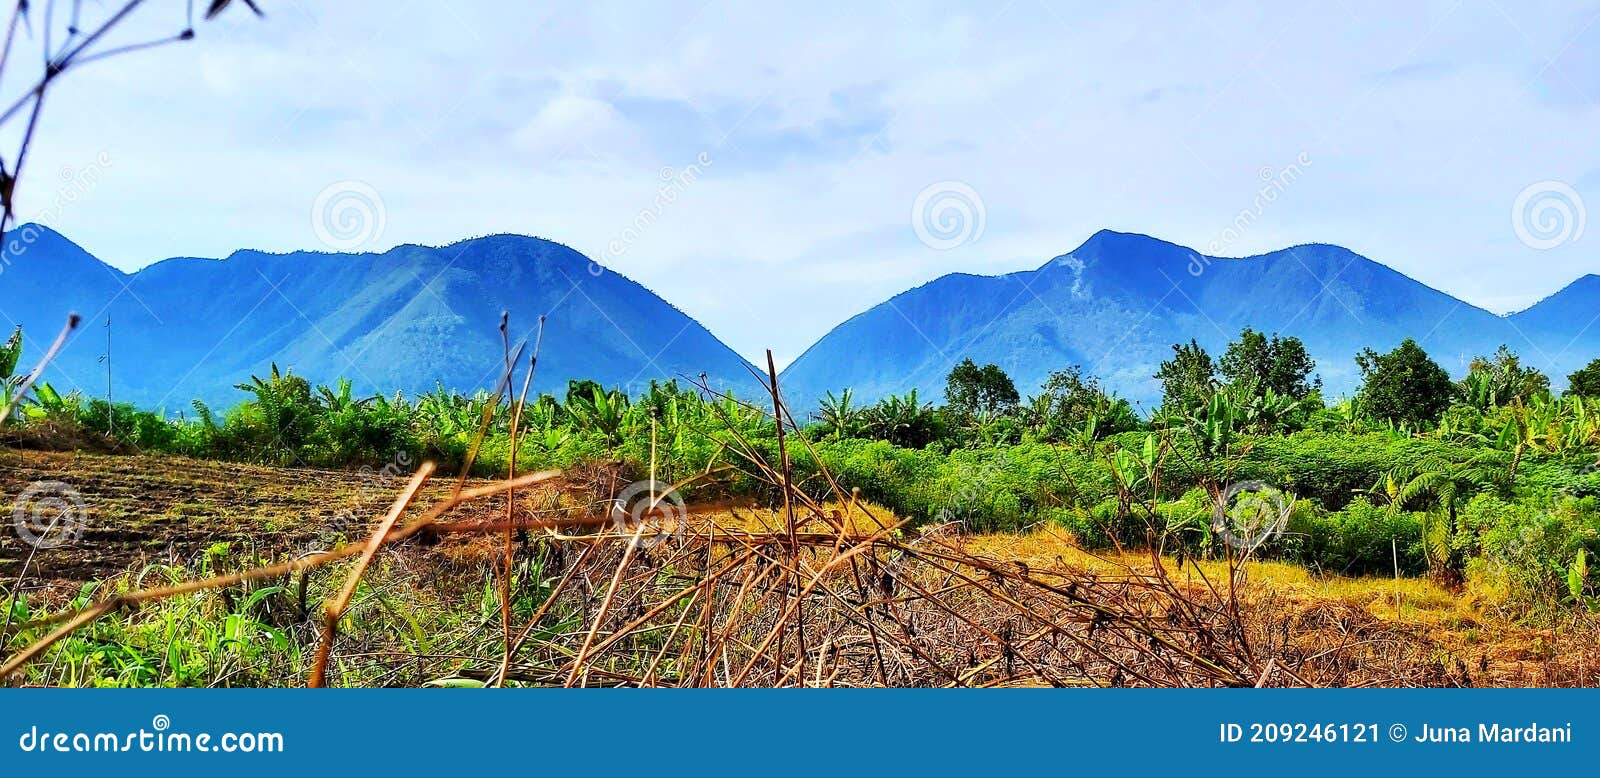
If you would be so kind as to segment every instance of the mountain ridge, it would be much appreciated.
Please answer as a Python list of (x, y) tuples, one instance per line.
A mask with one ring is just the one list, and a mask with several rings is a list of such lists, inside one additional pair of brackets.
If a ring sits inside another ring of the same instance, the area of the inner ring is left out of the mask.
[[(1242, 327), (1303, 337), (1333, 395), (1349, 393), (1359, 378), (1352, 358), (1361, 347), (1390, 348), (1406, 336), (1422, 341), (1439, 362), (1458, 375), (1472, 358), (1507, 343), (1562, 384), (1567, 373), (1600, 353), (1600, 338), (1585, 338), (1575, 310), (1600, 303), (1600, 288), (1590, 291), (1582, 278), (1524, 311), (1500, 315), (1420, 282), (1381, 262), (1330, 243), (1307, 243), (1244, 257), (1214, 257), (1141, 233), (1100, 229), (1075, 249), (1028, 270), (989, 276), (950, 273), (896, 295), (837, 326), (793, 361), (783, 375), (792, 402), (808, 406), (824, 393), (852, 386), (861, 402), (915, 388), (929, 400), (942, 396), (943, 374), (961, 358), (995, 363), (1010, 373), (1023, 393), (1037, 391), (1050, 371), (1079, 364), (1149, 411), (1160, 395), (1153, 374), (1174, 343), (1195, 339), (1217, 356)], [(951, 312), (930, 310), (929, 299), (961, 300)]]
[[(100, 348), (88, 334), (109, 310), (113, 323), (113, 396), (122, 401), (187, 404), (190, 396), (225, 405), (242, 398), (231, 387), (276, 362), (322, 384), (347, 376), (364, 392), (423, 391), (438, 383), (467, 392), (493, 381), (503, 366), (497, 325), (500, 310), (511, 311), (514, 336), (531, 340), (538, 315), (556, 311), (534, 386), (558, 391), (568, 378), (590, 378), (636, 390), (647, 380), (706, 374), (720, 387), (754, 390), (749, 363), (678, 306), (558, 241), (500, 231), (434, 246), (407, 242), (382, 252), (236, 250), (222, 258), (168, 257), (131, 273), (114, 268), (47, 226), (28, 224), (9, 231), (0, 261), (0, 322), (25, 323), (32, 360), (71, 308), (91, 317), (48, 375), (98, 397), (105, 382)], [(1160, 393), (1152, 374), (1173, 343), (1196, 339), (1216, 356), (1242, 327), (1303, 337), (1331, 394), (1347, 393), (1355, 384), (1354, 352), (1363, 347), (1390, 348), (1402, 337), (1415, 337), (1452, 373), (1461, 373), (1470, 359), (1506, 342), (1559, 383), (1600, 349), (1600, 274), (1585, 274), (1522, 311), (1497, 315), (1342, 246), (1313, 242), (1243, 257), (1213, 257), (1147, 234), (1103, 228), (1074, 249), (1028, 269), (993, 275), (954, 271), (907, 289), (839, 323), (782, 371), (785, 394), (797, 408), (811, 408), (824, 392), (850, 387), (863, 402), (916, 388), (931, 402), (941, 398), (944, 374), (961, 358), (995, 362), (1012, 374), (1023, 393), (1036, 391), (1050, 371), (1078, 364), (1148, 410)]]
[[(0, 322), (22, 323), (28, 336), (24, 360), (34, 360), (70, 309), (89, 317), (44, 380), (94, 396), (104, 395), (103, 343), (90, 331), (112, 317), (113, 398), (153, 406), (186, 407), (192, 397), (227, 406), (243, 397), (231, 387), (277, 363), (319, 384), (350, 377), (361, 392), (426, 391), (438, 384), (465, 391), (492, 387), (504, 366), (498, 326), (500, 311), (509, 311), (513, 340), (533, 341), (540, 315), (549, 315), (535, 389), (560, 392), (568, 377), (585, 377), (633, 390), (658, 380), (705, 374), (717, 386), (748, 382), (747, 363), (690, 316), (631, 279), (597, 265), (572, 248), (544, 239), (502, 233), (465, 239), (436, 248), (407, 243), (382, 252), (264, 252), (242, 248), (223, 258), (170, 257), (130, 274), (115, 270), (49, 228), (24, 224), (31, 238), (0, 273)], [(77, 268), (71, 284), (56, 278), (67, 267)]]

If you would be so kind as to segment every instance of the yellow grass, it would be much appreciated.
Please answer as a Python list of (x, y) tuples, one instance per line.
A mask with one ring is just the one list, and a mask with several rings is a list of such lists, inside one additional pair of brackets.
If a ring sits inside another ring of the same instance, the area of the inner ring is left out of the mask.
[[(1473, 626), (1478, 617), (1468, 600), (1427, 579), (1322, 575), (1291, 563), (1251, 560), (1245, 563), (1245, 581), (1258, 593), (1273, 594), (1299, 604), (1333, 600), (1362, 607), (1381, 619), (1450, 630)], [(1044, 527), (1025, 534), (996, 533), (971, 536), (964, 541), (969, 552), (1001, 560), (1021, 562), (1036, 570), (1063, 567), (1112, 573), (1133, 567), (1148, 569), (1150, 558), (1143, 552), (1084, 551), (1069, 532)], [(785, 531), (785, 515), (781, 506), (721, 505), (695, 507), (695, 519), (709, 520), (721, 528), (756, 533)], [(856, 532), (869, 533), (899, 521), (887, 508), (864, 502), (848, 505), (829, 502), (824, 508)], [(1201, 583), (1203, 578), (1220, 584), (1228, 579), (1226, 560), (1187, 560), (1181, 570), (1171, 555), (1163, 560), (1172, 574)], [(820, 529), (820, 521), (801, 522), (800, 530)]]
[[(1333, 599), (1362, 607), (1380, 618), (1433, 627), (1452, 628), (1471, 624), (1476, 617), (1466, 601), (1427, 579), (1320, 575), (1297, 565), (1273, 561), (1251, 560), (1244, 563), (1245, 581), (1258, 592), (1275, 594), (1300, 604)], [(1020, 561), (1038, 569), (1066, 566), (1109, 573), (1131, 567), (1149, 569), (1150, 557), (1144, 553), (1083, 550), (1068, 532), (1046, 528), (1026, 534), (985, 534), (969, 538), (968, 549), (975, 553), (1000, 559)], [(1171, 573), (1201, 583), (1204, 578), (1220, 585), (1228, 579), (1226, 560), (1188, 560), (1180, 570), (1174, 558), (1165, 556), (1164, 562)]]
[[(754, 533), (777, 533), (786, 531), (787, 516), (783, 506), (722, 503), (714, 505), (697, 505), (692, 508), (693, 519), (713, 522), (717, 528)], [(831, 522), (842, 523), (845, 528), (856, 534), (870, 534), (894, 525), (900, 521), (889, 509), (863, 501), (848, 504), (829, 501), (821, 506)], [(829, 529), (823, 520), (815, 518), (809, 510), (797, 505), (794, 510), (798, 531), (819, 531)]]

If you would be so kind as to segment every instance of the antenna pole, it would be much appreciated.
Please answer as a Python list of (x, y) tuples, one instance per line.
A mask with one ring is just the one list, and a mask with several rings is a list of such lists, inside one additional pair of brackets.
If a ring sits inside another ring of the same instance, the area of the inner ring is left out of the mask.
[(105, 357), (106, 373), (106, 399), (108, 419), (108, 436), (114, 436), (114, 414), (112, 404), (112, 376), (111, 325), (111, 319), (108, 314), (105, 322), (106, 336), (106, 353)]

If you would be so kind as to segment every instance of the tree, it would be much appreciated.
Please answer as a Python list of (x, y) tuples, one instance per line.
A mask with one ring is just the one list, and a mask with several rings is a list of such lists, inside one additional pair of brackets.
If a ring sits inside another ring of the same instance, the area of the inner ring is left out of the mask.
[(316, 428), (319, 411), (310, 383), (302, 377), (281, 371), (273, 362), (267, 378), (252, 375), (250, 382), (238, 384), (236, 388), (254, 395), (254, 400), (241, 407), (240, 427), (253, 447), (284, 465), (301, 462), (304, 446)]
[(1033, 416), (1031, 422), (1046, 440), (1059, 440), (1080, 435), (1091, 422), (1095, 426), (1090, 437), (1097, 438), (1138, 428), (1138, 419), (1128, 401), (1114, 396), (1103, 389), (1097, 378), (1084, 375), (1081, 366), (1075, 365), (1066, 369), (1052, 372), (1046, 382), (1040, 395), (1029, 400)]
[(1460, 385), (1468, 401), (1481, 410), (1516, 403), (1526, 404), (1534, 398), (1548, 394), (1550, 382), (1548, 377), (1535, 368), (1521, 366), (1519, 357), (1506, 346), (1501, 344), (1493, 357), (1479, 356), (1472, 361), (1468, 374)]
[(1174, 358), (1162, 363), (1154, 377), (1163, 384), (1163, 412), (1170, 414), (1175, 413), (1184, 415), (1207, 404), (1216, 387), (1216, 366), (1211, 356), (1192, 339), (1189, 344), (1173, 344)]
[(1595, 398), (1600, 398), (1600, 359), (1595, 359), (1585, 367), (1569, 375), (1569, 386), (1567, 393), (1575, 396)]
[(1359, 394), (1364, 413), (1373, 419), (1422, 427), (1435, 423), (1455, 399), (1459, 389), (1445, 370), (1432, 360), (1414, 340), (1407, 338), (1393, 351), (1382, 355), (1369, 348), (1357, 355), (1356, 361), (1364, 379)]
[(1270, 391), (1280, 396), (1303, 400), (1320, 388), (1322, 380), (1309, 378), (1316, 365), (1301, 340), (1294, 337), (1281, 337), (1275, 334), (1269, 337), (1246, 326), (1237, 340), (1229, 344), (1226, 352), (1220, 361), (1221, 374), (1230, 384), (1251, 387), (1255, 396), (1263, 396)]
[(991, 414), (1008, 412), (1014, 409), (1021, 399), (1011, 378), (1002, 370), (992, 363), (979, 367), (970, 359), (965, 359), (949, 372), (947, 377), (946, 396), (947, 407), (958, 416), (972, 416), (981, 413)]

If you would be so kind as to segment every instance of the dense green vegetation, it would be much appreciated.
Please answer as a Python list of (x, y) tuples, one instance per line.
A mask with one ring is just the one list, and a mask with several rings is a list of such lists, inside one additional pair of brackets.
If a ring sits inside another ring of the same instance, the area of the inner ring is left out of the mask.
[[(1212, 525), (1218, 498), (1229, 484), (1260, 481), (1283, 495), (1284, 528), (1255, 552), (1341, 574), (1424, 574), (1473, 585), (1524, 613), (1600, 605), (1585, 560), (1600, 550), (1600, 400), (1577, 374), (1566, 397), (1551, 394), (1548, 380), (1505, 349), (1474, 362), (1464, 381), (1452, 382), (1415, 342), (1357, 357), (1366, 381), (1355, 397), (1327, 405), (1301, 342), (1246, 330), (1219, 360), (1194, 343), (1178, 345), (1156, 376), (1165, 389), (1162, 406), (1146, 420), (1075, 366), (1054, 373), (1039, 395), (1023, 398), (999, 367), (962, 362), (950, 374), (946, 405), (937, 406), (913, 393), (862, 405), (849, 390), (827, 396), (815, 414), (797, 420), (807, 442), (789, 446), (797, 478), (821, 492), (824, 467), (846, 488), (918, 522), (960, 521), (976, 531), (1020, 530), (1043, 523), (1066, 528), (1088, 547), (1139, 545), (1160, 535), (1177, 554), (1227, 554)], [(524, 408), (485, 393), (468, 397), (441, 389), (418, 397), (356, 397), (349, 382), (320, 387), (276, 368), (239, 386), (249, 398), (222, 415), (200, 404), (175, 417), (37, 387), (2, 434), (18, 445), (83, 444), (288, 466), (357, 467), (428, 458), (485, 476), (508, 472), (515, 428), (518, 471), (622, 460), (641, 473), (653, 458), (660, 479), (686, 483), (691, 495), (772, 495), (747, 465), (752, 458), (776, 459), (776, 433), (768, 409), (666, 382), (633, 397), (591, 382), (573, 381), (562, 396), (531, 397)], [(14, 359), (0, 352), (0, 385), (15, 390)]]

